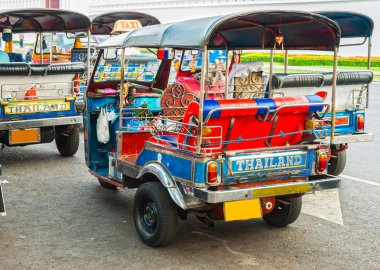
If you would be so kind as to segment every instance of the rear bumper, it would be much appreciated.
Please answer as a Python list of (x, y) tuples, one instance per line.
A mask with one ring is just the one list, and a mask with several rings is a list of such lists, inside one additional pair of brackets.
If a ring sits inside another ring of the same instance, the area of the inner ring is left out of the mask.
[(70, 116), (66, 117), (48, 118), (41, 119), (21, 120), (13, 121), (1, 122), (0, 125), (0, 130), (6, 130), (21, 129), (43, 127), (50, 126), (71, 125), (75, 125), (79, 127), (82, 126), (83, 121), (82, 116)]
[[(361, 133), (359, 134), (339, 135), (334, 136), (334, 144), (341, 144), (352, 143), (365, 142), (369, 142), (374, 140), (374, 134), (372, 133)], [(321, 140), (321, 142), (325, 142), (328, 143), (330, 142), (330, 137), (326, 137), (325, 139)]]
[(187, 186), (184, 186), (184, 192), (188, 195), (199, 199), (208, 203), (220, 203), (224, 202), (244, 200), (275, 196), (287, 195), (303, 193), (312, 193), (316, 191), (339, 188), (341, 183), (341, 179), (327, 175), (324, 179), (309, 181), (296, 182), (270, 185), (258, 186), (249, 188), (215, 191), (211, 191), (206, 189)]

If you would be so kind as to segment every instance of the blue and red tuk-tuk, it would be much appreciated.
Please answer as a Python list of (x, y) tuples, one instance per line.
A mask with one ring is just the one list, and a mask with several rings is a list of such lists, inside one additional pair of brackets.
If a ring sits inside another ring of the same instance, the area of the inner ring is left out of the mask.
[[(262, 218), (270, 225), (280, 227), (293, 223), (300, 215), (303, 194), (340, 187), (340, 179), (327, 174), (330, 143), (334, 137), (334, 128), (321, 132), (308, 122), (323, 118), (330, 111), (333, 124), (335, 119), (335, 102), (337, 54), (340, 40), (340, 30), (338, 24), (323, 16), (311, 13), (288, 11), (262, 11), (190, 20), (168, 24), (149, 26), (110, 38), (98, 46), (99, 55), (85, 95), (86, 103), (84, 114), (86, 165), (102, 186), (109, 189), (124, 188), (137, 188), (134, 201), (134, 220), (137, 233), (145, 244), (152, 246), (166, 245), (175, 237), (179, 218), (184, 219), (192, 212), (201, 220), (210, 224), (217, 220), (231, 221)], [(283, 46), (289, 50), (322, 50), (334, 52), (334, 65), (332, 79), (333, 103), (329, 104), (321, 93), (282, 97), (272, 97), (271, 89), (264, 91), (266, 83), (257, 63), (247, 64), (248, 73), (230, 66), (229, 53), (236, 50), (273, 50)], [(183, 83), (169, 81), (174, 56), (187, 50), (197, 52), (202, 50), (202, 63), (198, 74), (194, 75), (199, 83), (199, 91), (194, 91)], [(215, 80), (215, 72), (209, 68), (209, 50), (225, 50), (225, 70)], [(135, 68), (133, 58), (154, 54), (158, 59), (137, 77), (130, 76), (130, 68)], [(96, 75), (102, 72), (102, 67), (117, 58), (121, 65), (119, 78)]]
[[(331, 152), (328, 173), (334, 175), (338, 175), (344, 170), (346, 163), (346, 152), (349, 143), (367, 142), (373, 140), (375, 134), (365, 132), (365, 111), (369, 104), (369, 87), (374, 78), (373, 73), (370, 69), (371, 65), (371, 39), (374, 27), (374, 23), (372, 19), (365, 15), (357, 13), (344, 11), (326, 11), (317, 13), (324, 16), (337, 23), (341, 30), (341, 42), (340, 47), (367, 45), (368, 51), (367, 70), (363, 70), (337, 71), (337, 80), (335, 104), (336, 109), (336, 113), (334, 125), (334, 138), (330, 146)], [(332, 81), (333, 73), (329, 72), (306, 74), (302, 74), (288, 73), (287, 61), (285, 64), (284, 73), (274, 73), (272, 81), (273, 96), (291, 96), (299, 94), (312, 94), (316, 92), (324, 92), (325, 100), (332, 106)], [(317, 130), (329, 130), (331, 127), (331, 113), (328, 113), (324, 119), (316, 119), (311, 125), (315, 126)], [(289, 59), (286, 55), (284, 59)], [(325, 139), (329, 139), (328, 135)]]
[[(9, 10), (0, 14), (2, 36), (6, 44), (6, 52), (11, 61), (0, 63), (1, 93), (1, 104), (0, 139), (3, 146), (21, 146), (55, 141), (60, 154), (64, 156), (71, 156), (76, 153), (79, 145), (79, 128), (82, 124), (82, 118), (73, 106), (76, 98), (74, 90), (75, 81), (85, 70), (84, 63), (53, 63), (53, 57), (54, 43), (49, 48), (47, 39), (41, 38), (37, 48), (40, 58), (40, 64), (24, 63), (21, 56), (12, 52), (12, 33), (38, 33), (41, 37), (43, 33), (72, 33), (83, 32), (88, 33), (90, 26), (90, 20), (85, 16), (79, 13), (64, 10), (44, 9)], [(45, 54), (50, 55), (50, 62), (46, 64), (43, 60)]]

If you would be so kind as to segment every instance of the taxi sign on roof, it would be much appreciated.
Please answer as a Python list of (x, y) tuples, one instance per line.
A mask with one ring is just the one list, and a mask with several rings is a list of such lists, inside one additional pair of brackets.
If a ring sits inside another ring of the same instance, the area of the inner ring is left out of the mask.
[(140, 21), (136, 20), (119, 20), (115, 22), (113, 30), (111, 33), (114, 34), (119, 34), (124, 32), (128, 32), (142, 27)]

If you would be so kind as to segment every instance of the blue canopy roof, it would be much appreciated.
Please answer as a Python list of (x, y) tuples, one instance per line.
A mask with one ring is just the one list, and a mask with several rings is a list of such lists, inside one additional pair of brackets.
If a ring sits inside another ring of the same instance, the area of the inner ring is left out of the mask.
[(92, 17), (91, 22), (91, 34), (96, 35), (110, 35), (113, 29), (115, 22), (119, 20), (138, 20), (143, 27), (150, 25), (160, 24), (160, 21), (155, 17), (148, 14), (138, 12), (130, 11), (113, 11), (115, 12), (110, 12), (98, 15)]
[(225, 49), (227, 46), (229, 50), (238, 49), (274, 49), (276, 42), (276, 37), (284, 37), (284, 49), (332, 50), (339, 45), (340, 37), (340, 30), (337, 24), (331, 20), (323, 16), (311, 13), (295, 11), (260, 11), (258, 12), (248, 12), (229, 15), (204, 18), (159, 25), (149, 26), (135, 30), (127, 34), (123, 34), (116, 37), (112, 37), (98, 46), (98, 48), (113, 47), (148, 47), (152, 48), (165, 47), (189, 49), (202, 49), (205, 45), (210, 49)]
[(372, 19), (365, 15), (357, 13), (352, 12), (340, 11), (327, 11), (318, 13), (336, 22), (339, 26), (341, 30), (341, 38), (354, 38), (363, 37), (367, 38), (372, 36), (373, 31), (374, 27), (374, 23)]

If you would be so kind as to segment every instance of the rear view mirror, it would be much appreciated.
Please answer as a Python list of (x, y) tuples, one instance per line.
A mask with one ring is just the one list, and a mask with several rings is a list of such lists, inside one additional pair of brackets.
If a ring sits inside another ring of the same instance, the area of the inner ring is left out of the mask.
[(88, 36), (87, 32), (78, 32), (72, 33), (68, 32), (67, 34), (66, 32), (66, 37), (69, 39), (84, 38), (86, 38)]
[(191, 55), (198, 55), (199, 53), (199, 51), (197, 50), (191, 50)]
[(10, 29), (4, 29), (2, 35), (2, 40), (6, 42), (8, 42), (12, 41), (12, 30)]
[(157, 54), (157, 58), (160, 60), (170, 60), (174, 59), (175, 51), (173, 48), (159, 48)]
[(114, 48), (108, 48), (103, 51), (103, 59), (106, 60), (112, 60), (116, 59), (118, 54), (118, 50)]

